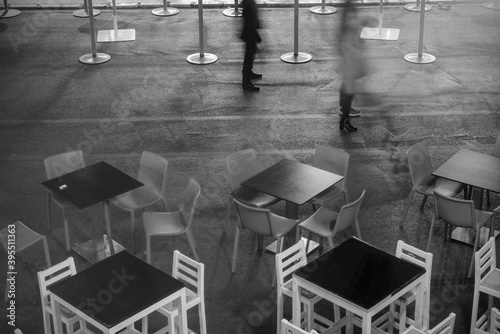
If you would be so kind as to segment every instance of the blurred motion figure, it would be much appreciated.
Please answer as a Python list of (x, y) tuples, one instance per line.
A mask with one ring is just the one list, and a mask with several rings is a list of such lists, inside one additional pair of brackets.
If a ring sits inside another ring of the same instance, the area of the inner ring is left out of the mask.
[(245, 42), (245, 51), (242, 74), (243, 78), (242, 83), (242, 89), (249, 91), (260, 91), (259, 87), (254, 86), (251, 80), (262, 78), (262, 75), (253, 72), (253, 64), (256, 52), (257, 52), (257, 44), (262, 42), (262, 40), (257, 30), (260, 29), (260, 23), (258, 17), (257, 8), (255, 0), (242, 0), (243, 19), (244, 23), (241, 35), (241, 39)]

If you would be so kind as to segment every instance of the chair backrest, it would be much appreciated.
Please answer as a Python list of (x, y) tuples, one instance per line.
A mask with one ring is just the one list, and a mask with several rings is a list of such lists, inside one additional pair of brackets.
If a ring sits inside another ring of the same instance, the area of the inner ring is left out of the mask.
[(452, 225), (462, 227), (471, 228), (476, 231), (475, 211), (474, 202), (471, 200), (464, 200), (450, 197), (433, 190), (435, 202), (435, 214), (437, 219), (442, 219)]
[(44, 163), (47, 177), (47, 179), (51, 179), (85, 167), (85, 164), (82, 151), (80, 150), (75, 150), (54, 155), (44, 159)]
[(323, 170), (328, 171), (334, 173), (338, 175), (344, 176), (344, 179), (337, 184), (338, 187), (345, 185), (347, 175), (350, 156), (348, 153), (340, 149), (335, 148), (328, 145), (320, 145), (316, 147), (314, 156), (313, 161), (313, 166)]
[(480, 284), (484, 276), (490, 272), (496, 269), (496, 255), (495, 238), (491, 237), (475, 254), (474, 264), (475, 268), (475, 284), (478, 285)]
[(46, 310), (52, 314), (54, 314), (53, 304), (50, 302), (48, 290), (47, 288), (53, 284), (67, 277), (72, 276), (76, 274), (76, 268), (73, 257), (70, 257), (65, 260), (51, 267), (37, 273), (40, 291), (41, 300), (43, 309)]
[(494, 148), (492, 155), (498, 157), (500, 157), (500, 134), (498, 134), (496, 140)]
[(186, 188), (183, 195), (183, 199), (179, 207), (179, 211), (181, 215), (183, 223), (186, 228), (190, 227), (192, 222), (197, 201), (200, 195), (201, 191), (201, 187), (195, 179), (191, 178), (190, 179)]
[(246, 228), (255, 233), (259, 235), (268, 236), (273, 236), (273, 232), (271, 224), (270, 211), (267, 209), (263, 209), (249, 206), (233, 198), (235, 205), (237, 213), (237, 224), (241, 229)]
[(245, 150), (239, 151), (226, 158), (226, 167), (231, 190), (234, 190), (238, 188), (242, 182), (259, 173), (260, 171), (260, 167), (255, 149), (250, 148)]
[(493, 307), (491, 310), (490, 321), (490, 334), (500, 334), (500, 312), (497, 308)]
[(406, 153), (407, 159), (410, 175), (412, 182), (414, 188), (419, 189), (421, 185), (425, 184), (428, 179), (430, 178), (433, 171), (432, 161), (428, 147), (428, 143), (426, 141), (415, 144), (408, 149)]
[(453, 332), (455, 320), (456, 316), (455, 313), (450, 313), (448, 317), (440, 323), (433, 328), (427, 331), (427, 334), (452, 334)]
[(365, 194), (365, 189), (362, 193), (358, 199), (350, 203), (343, 205), (340, 210), (336, 220), (330, 223), (334, 226), (330, 226), (330, 229), (334, 235), (344, 230), (350, 226), (354, 226), (358, 216), (361, 204)]
[(295, 244), (279, 253), (275, 255), (276, 270), (278, 286), (280, 287), (290, 280), (293, 273), (298, 269), (306, 265), (307, 263), (307, 256), (305, 248), (305, 244), (302, 239)]
[(282, 319), (281, 326), (281, 333), (279, 334), (318, 334), (318, 332), (314, 329), (309, 332), (305, 331), (299, 327), (294, 325), (287, 320), (286, 319)]
[(141, 155), (140, 164), (138, 175), (138, 180), (144, 184), (148, 191), (154, 194), (159, 198), (162, 198), (164, 194), (166, 186), (167, 178), (168, 161), (165, 158), (158, 154), (146, 151), (143, 151)]
[(179, 251), (175, 249), (173, 257), (173, 263), (172, 276), (177, 279), (181, 281), (202, 300), (204, 300), (204, 264), (196, 261), (186, 256)]

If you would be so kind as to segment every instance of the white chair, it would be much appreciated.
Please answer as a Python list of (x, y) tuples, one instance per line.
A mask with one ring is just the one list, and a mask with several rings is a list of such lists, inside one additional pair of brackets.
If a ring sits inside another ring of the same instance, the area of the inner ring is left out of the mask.
[(255, 175), (261, 172), (260, 167), (257, 157), (257, 152), (252, 148), (240, 151), (233, 154), (226, 159), (226, 167), (231, 191), (227, 205), (227, 210), (223, 232), (225, 233), (231, 213), (231, 210), (234, 204), (232, 199), (235, 198), (241, 202), (254, 207), (263, 208), (267, 208), (275, 204), (281, 200), (278, 198), (240, 185), (241, 183)]
[(405, 220), (415, 192), (416, 192), (424, 196), (419, 210), (423, 210), (426, 201), (429, 196), (433, 196), (433, 191), (435, 190), (447, 196), (454, 197), (462, 191), (463, 185), (459, 183), (433, 176), (432, 173), (434, 171), (430, 154), (427, 142), (420, 142), (410, 147), (406, 153), (412, 185), (412, 189), (410, 192), (408, 202), (404, 214), (400, 223), (400, 227), (402, 227)]
[(450, 315), (444, 320), (433, 328), (428, 330), (420, 330), (414, 327), (413, 325), (402, 333), (403, 334), (452, 334), (454, 329), (454, 325), (456, 316), (455, 313), (450, 313)]
[[(15, 252), (22, 255), (25, 262), (25, 253), (24, 251), (40, 241), (43, 242), (45, 259), (47, 268), (51, 267), (51, 260), (46, 237), (33, 231), (21, 222), (17, 221), (0, 231), (0, 241), (7, 255), (12, 249), (12, 245), (15, 245)], [(8, 300), (9, 281), (7, 281), (4, 300)], [(10, 236), (15, 236), (15, 242), (9, 237)]]
[(282, 238), (299, 223), (299, 220), (290, 219), (275, 214), (268, 210), (249, 206), (233, 198), (233, 200), (236, 206), (238, 216), (237, 225), (233, 255), (232, 273), (236, 272), (236, 267), (237, 253), (240, 235), (242, 230), (246, 228), (254, 233), (258, 235), (259, 250), (263, 248), (263, 236), (270, 236), (277, 240), (277, 253), (281, 252), (282, 248)]
[(333, 237), (349, 227), (355, 227), (357, 237), (361, 239), (361, 234), (359, 226), (358, 217), (360, 207), (366, 191), (364, 189), (361, 195), (357, 200), (343, 206), (338, 213), (323, 206), (303, 222), (299, 224), (299, 227), (309, 232), (309, 237), (306, 246), (306, 250), (308, 250), (310, 240), (313, 233), (328, 240), (330, 248), (334, 248)]
[[(400, 239), (397, 244), (396, 257), (420, 266), (426, 270), (423, 289), (424, 297), (424, 312), (428, 312), (430, 309), (430, 290), (432, 267), (433, 257), (432, 253), (425, 252), (417, 248), (405, 243)], [(407, 316), (407, 307), (416, 300), (416, 291), (413, 290), (407, 293), (392, 304), (389, 311), (375, 321), (374, 322), (375, 326), (383, 330), (387, 331), (387, 329), (393, 327), (394, 319), (398, 319), (399, 333), (402, 333), (407, 327), (414, 324), (414, 320)], [(429, 317), (424, 314), (424, 328), (429, 328)], [(399, 307), (399, 311), (396, 311), (397, 307)]]
[[(52, 179), (71, 172), (85, 167), (85, 164), (82, 151), (80, 150), (76, 150), (54, 155), (44, 159), (44, 163), (46, 172), (47, 179)], [(58, 195), (48, 191), (47, 206), (48, 229), (50, 230), (51, 220), (51, 207), (52, 199), (62, 210), (66, 244), (66, 250), (70, 251), (70, 241), (68, 223), (66, 212), (68, 210), (73, 210), (77, 209), (74, 205), (70, 203), (65, 199)]]
[(343, 176), (345, 177), (333, 186), (324, 191), (307, 202), (312, 204), (315, 212), (318, 207), (334, 199), (343, 193), (344, 200), (344, 204), (348, 204), (348, 197), (346, 185), (349, 162), (350, 155), (344, 151), (327, 145), (321, 145), (316, 147), (312, 165), (317, 168)]
[[(76, 274), (76, 269), (73, 257), (69, 257), (68, 259), (47, 269), (37, 273), (40, 291), (42, 309), (45, 333), (46, 334), (52, 334), (51, 325), (51, 318), (54, 319), (55, 311), (54, 305), (50, 299), (50, 295), (47, 288), (51, 285), (65, 278)], [(86, 326), (86, 324), (84, 320), (63, 306), (61, 304), (61, 321), (66, 325), (67, 333), (70, 334), (74, 333), (74, 327), (76, 323), (80, 323), (80, 329), (76, 333), (92, 333)]]
[[(473, 200), (465, 200), (449, 197), (434, 190), (435, 210), (435, 214), (432, 219), (426, 251), (429, 251), (431, 241), (433, 233), (435, 221), (438, 219), (442, 219), (445, 223), (445, 238), (450, 237), (453, 226), (472, 229), (476, 233), (472, 257), (468, 277), (470, 278), (472, 274), (474, 263), (474, 254), (478, 248), (480, 236), (480, 229), (489, 221), (493, 222), (494, 213), (475, 209), (475, 204)], [(490, 227), (490, 235), (493, 235), (493, 226)]]
[[(475, 280), (473, 301), (470, 334), (483, 333), (489, 329), (488, 322), (488, 316), (493, 307), (494, 298), (500, 298), (500, 270), (497, 266), (496, 259), (495, 237), (490, 237), (490, 239), (482, 246), (480, 250), (475, 253)], [(486, 312), (478, 318), (480, 293), (488, 294), (488, 307)]]
[(320, 334), (315, 330), (314, 329), (309, 332), (305, 331), (299, 327), (296, 326), (291, 323), (287, 320), (285, 319), (281, 319), (281, 331), (278, 331), (279, 334)]
[(490, 320), (490, 334), (500, 334), (500, 312), (497, 308), (493, 308), (491, 309)]
[[(275, 255), (276, 261), (276, 272), (278, 285), (277, 290), (277, 320), (278, 328), (277, 332), (280, 333), (280, 325), (283, 318), (283, 308), (284, 296), (292, 297), (292, 275), (294, 272), (307, 264), (307, 258), (304, 241), (301, 239), (299, 242), (283, 251)], [(304, 311), (302, 314), (301, 325), (309, 329), (313, 328), (314, 318), (316, 317), (324, 323), (325, 323), (326, 319), (314, 313), (314, 304), (322, 299), (320, 296), (311, 293), (302, 289), (301, 304), (304, 305)], [(338, 307), (336, 307), (334, 311), (338, 312)]]
[(167, 177), (168, 161), (163, 157), (157, 154), (143, 150), (141, 157), (138, 175), (138, 180), (145, 185), (111, 199), (111, 203), (131, 213), (131, 224), (133, 249), (135, 252), (135, 210), (143, 209), (160, 201), (162, 201), (165, 211), (166, 207), (164, 199)]
[(191, 227), (195, 211), (196, 204), (200, 194), (201, 189), (197, 181), (191, 178), (184, 192), (182, 202), (179, 206), (179, 210), (174, 212), (143, 212), (143, 221), (146, 240), (146, 250), (147, 262), (151, 264), (151, 238), (154, 236), (173, 236), (186, 234), (196, 260), (200, 261), (196, 249), (196, 244), (191, 231)]
[[(204, 283), (204, 264), (195, 261), (176, 250), (174, 252), (172, 276), (186, 284), (187, 288), (186, 299), (186, 308), (188, 310), (196, 306), (198, 307), (200, 334), (207, 334), (205, 308)], [(174, 303), (170, 303), (160, 308), (158, 311), (159, 312), (168, 318), (168, 325), (154, 333), (156, 334), (166, 333), (175, 334), (175, 319), (178, 315), (178, 308)], [(190, 329), (189, 333), (194, 333)]]

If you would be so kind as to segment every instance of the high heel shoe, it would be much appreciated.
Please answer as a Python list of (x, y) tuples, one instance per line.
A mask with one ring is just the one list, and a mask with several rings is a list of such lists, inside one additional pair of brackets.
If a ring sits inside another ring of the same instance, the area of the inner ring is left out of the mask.
[(356, 132), (358, 129), (351, 124), (349, 119), (341, 119), (340, 124), (339, 123), (340, 130), (343, 130), (344, 128), (349, 132)]

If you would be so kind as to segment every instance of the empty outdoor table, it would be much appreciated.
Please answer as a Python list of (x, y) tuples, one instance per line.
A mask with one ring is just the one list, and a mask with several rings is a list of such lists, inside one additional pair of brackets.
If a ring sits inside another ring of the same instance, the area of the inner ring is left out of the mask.
[(147, 333), (147, 316), (169, 302), (179, 301), (179, 316), (177, 321), (182, 333), (187, 333), (186, 300), (185, 284), (125, 251), (123, 251), (96, 263), (88, 268), (53, 285), (48, 288), (55, 307), (55, 314), (54, 325), (56, 334), (62, 333), (61, 312), (61, 305), (80, 316), (86, 321), (105, 333), (115, 333), (129, 326), (133, 326), (136, 321), (143, 319), (143, 333)]
[(308, 290), (360, 317), (361, 321), (356, 317), (351, 317), (348, 313), (334, 325), (332, 332), (350, 323), (362, 327), (362, 334), (370, 334), (372, 330), (372, 317), (409, 291), (415, 288), (416, 294), (415, 317), (415, 326), (421, 329), (423, 322), (423, 287), (425, 276), (425, 269), (412, 263), (402, 260), (354, 237), (352, 237), (295, 272), (292, 279), (293, 299), (293, 323), (298, 325), (300, 321), (301, 304), (300, 299), (300, 289)]
[[(488, 190), (492, 192), (500, 193), (500, 158), (490, 155), (466, 149), (461, 149), (441, 165), (437, 170), (432, 173), (433, 175), (451, 180), (465, 184), (469, 188), (476, 188), (483, 190)], [(470, 236), (470, 232), (462, 228), (456, 228), (452, 234), (452, 239), (471, 244), (474, 244), (474, 235)], [(482, 228), (480, 244), (482, 240), (488, 240), (489, 228)], [(478, 208), (482, 208), (482, 190), (481, 195), (477, 202)], [(495, 237), (500, 233), (495, 230)], [(472, 194), (471, 189), (467, 193)]]
[[(305, 203), (343, 179), (344, 177), (321, 169), (292, 160), (284, 159), (262, 171), (258, 174), (241, 183), (242, 185), (273, 196), (282, 199), (286, 201), (286, 214), (287, 218), (298, 219), (298, 208)], [(286, 237), (285, 243), (285, 247), (295, 242)], [(295, 229), (288, 234), (295, 236)], [(309, 249), (313, 249), (317, 246), (316, 242), (314, 246)], [(269, 247), (265, 249), (271, 250)]]
[(92, 239), (86, 242), (73, 247), (73, 250), (89, 261), (93, 263), (105, 257), (107, 252), (113, 255), (115, 247), (123, 247), (115, 242), (112, 242), (109, 215), (109, 199), (139, 187), (144, 184), (131, 177), (105, 162), (100, 162), (46, 181), (42, 182), (43, 185), (53, 192), (63, 197), (79, 209), (87, 208), (102, 202), (104, 207), (104, 215), (108, 238), (109, 250), (106, 247), (106, 241), (103, 239), (102, 224), (93, 216), (92, 229)]

